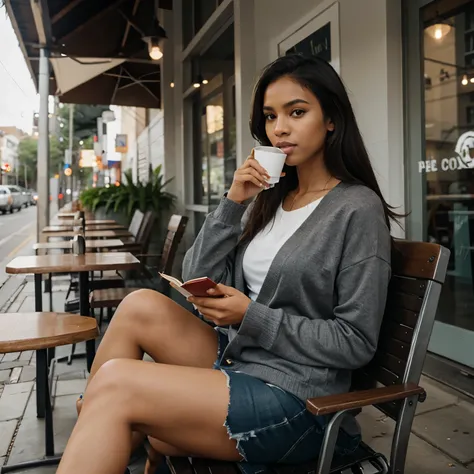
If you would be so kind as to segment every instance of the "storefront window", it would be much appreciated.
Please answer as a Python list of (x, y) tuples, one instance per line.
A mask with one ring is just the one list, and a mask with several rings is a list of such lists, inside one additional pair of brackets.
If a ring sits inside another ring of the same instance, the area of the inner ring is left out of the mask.
[(225, 187), (224, 178), (224, 118), (223, 95), (220, 93), (208, 101), (203, 110), (201, 121), (202, 141), (202, 182), (203, 196), (209, 205), (217, 204), (220, 200), (224, 192)]
[(230, 89), (231, 93), (231, 99), (229, 102), (229, 112), (227, 115), (226, 124), (227, 132), (228, 132), (225, 150), (224, 176), (225, 186), (225, 190), (229, 189), (233, 181), (234, 175), (237, 165), (237, 152), (236, 121), (235, 98), (235, 85)]
[[(458, 333), (474, 340), (474, 282), (474, 4), (467, 1), (464, 6), (441, 17), (427, 19), (424, 27), (423, 44), (424, 59), (425, 159), (418, 162), (418, 170), (423, 176), (425, 189), (426, 239), (443, 245), (452, 250), (446, 283), (443, 288), (436, 321), (447, 325), (444, 330), (451, 331), (455, 328)], [(470, 360), (466, 351), (466, 357), (460, 356), (459, 346), (451, 353), (448, 346), (443, 348), (441, 338), (438, 342), (439, 349), (444, 355), (468, 364)]]
[[(184, 87), (188, 94), (187, 102), (192, 105), (192, 129), (188, 137), (192, 139), (192, 166), (186, 170), (193, 188), (187, 208), (194, 213), (193, 225), (195, 235), (199, 232), (203, 221), (207, 214), (217, 208), (225, 192), (230, 188), (236, 168), (237, 156), (235, 85), (234, 43), (234, 24), (227, 27), (206, 49), (204, 53), (194, 55), (187, 60), (188, 73)], [(200, 12), (205, 16), (212, 13), (209, 7), (206, 13)], [(195, 7), (203, 6), (203, 2), (196, 2)], [(218, 2), (213, 2), (213, 12)]]

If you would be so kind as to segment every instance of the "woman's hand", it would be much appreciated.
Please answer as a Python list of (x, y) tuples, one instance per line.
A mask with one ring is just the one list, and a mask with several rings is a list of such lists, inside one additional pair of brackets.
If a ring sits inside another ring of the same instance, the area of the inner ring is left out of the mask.
[(208, 290), (209, 297), (189, 297), (188, 301), (193, 303), (206, 320), (211, 321), (218, 326), (224, 326), (238, 324), (242, 321), (249, 305), (251, 301), (246, 295), (232, 287), (220, 284), (214, 289)]
[[(270, 177), (267, 172), (258, 162), (254, 157), (254, 149), (251, 154), (240, 168), (236, 170), (232, 184), (227, 196), (227, 198), (236, 202), (241, 203), (249, 199), (254, 197), (263, 190), (269, 188), (267, 181)], [(281, 176), (285, 176), (283, 172)]]

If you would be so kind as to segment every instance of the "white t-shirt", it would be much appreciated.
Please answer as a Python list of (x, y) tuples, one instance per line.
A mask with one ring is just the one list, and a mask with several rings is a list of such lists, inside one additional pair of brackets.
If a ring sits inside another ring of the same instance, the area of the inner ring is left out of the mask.
[(278, 252), (285, 243), (296, 231), (316, 208), (322, 200), (322, 197), (303, 207), (293, 211), (285, 211), (281, 204), (279, 207), (273, 220), (250, 242), (245, 252), (243, 260), (243, 267), (244, 277), (249, 290), (249, 296), (252, 300), (256, 300), (261, 289), (269, 269), (274, 259)]

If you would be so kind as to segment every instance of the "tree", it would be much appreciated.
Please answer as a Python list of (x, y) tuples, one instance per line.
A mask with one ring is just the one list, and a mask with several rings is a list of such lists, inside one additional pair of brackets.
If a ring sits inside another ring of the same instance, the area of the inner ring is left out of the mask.
[[(24, 175), (24, 167), (26, 167), (27, 173), (26, 172), (28, 184), (31, 187), (36, 187), (37, 177), (37, 157), (38, 143), (37, 139), (31, 137), (27, 137), (20, 141), (18, 153), (18, 161), (20, 165), (19, 176), (20, 180), (23, 181)], [(64, 150), (60, 143), (56, 137), (50, 137), (49, 149), (50, 171), (50, 177), (53, 177), (54, 175), (62, 170), (64, 161)]]
[(26, 171), (27, 179), (29, 186), (36, 187), (36, 183), (37, 171), (36, 167), (37, 159), (37, 140), (30, 137), (27, 137), (20, 141), (19, 145), (18, 154), (18, 162), (20, 165), (19, 176), (24, 176), (24, 169), (26, 166)]

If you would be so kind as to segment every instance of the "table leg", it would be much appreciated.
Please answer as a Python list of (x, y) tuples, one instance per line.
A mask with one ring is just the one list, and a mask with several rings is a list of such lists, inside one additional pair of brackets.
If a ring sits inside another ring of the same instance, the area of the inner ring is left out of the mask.
[(52, 411), (49, 387), (48, 355), (47, 350), (37, 350), (37, 372), (38, 376), (37, 381), (37, 391), (41, 393), (44, 398), (45, 408), (45, 456), (54, 456), (54, 447), (53, 424)]
[[(35, 292), (35, 312), (42, 312), (42, 274), (34, 274)], [(36, 391), (36, 396), (37, 418), (45, 418), (45, 402), (42, 391), (38, 389)], [(37, 382), (41, 376), (38, 361), (37, 362), (36, 367), (36, 376)]]
[[(79, 311), (80, 315), (85, 316), (90, 316), (89, 295), (89, 274), (86, 270), (85, 272), (79, 272)], [(90, 372), (95, 355), (95, 340), (86, 341), (86, 346), (87, 368), (89, 372)], [(85, 355), (83, 353), (75, 354), (76, 347), (74, 343), (71, 348), (70, 354), (68, 358), (68, 365), (72, 363), (73, 358), (78, 357), (82, 357)]]
[[(53, 312), (53, 303), (52, 282), (52, 273), (49, 273), (49, 302), (50, 312)], [(55, 355), (55, 348), (51, 348), (49, 349), (48, 350), (48, 368)]]
[[(79, 273), (79, 283), (80, 305), (80, 314), (83, 316), (90, 316), (89, 297), (89, 276), (87, 271)], [(86, 341), (87, 367), (89, 372), (90, 372), (95, 355), (95, 340), (94, 339)]]
[(42, 312), (42, 275), (40, 274), (35, 274), (34, 276), (35, 290), (35, 311), (38, 312)]
[(52, 275), (50, 272), (49, 277), (49, 292), (50, 290), (49, 296), (49, 300), (50, 310), (52, 313), (53, 309), (53, 304), (52, 287)]

